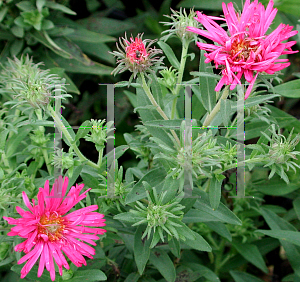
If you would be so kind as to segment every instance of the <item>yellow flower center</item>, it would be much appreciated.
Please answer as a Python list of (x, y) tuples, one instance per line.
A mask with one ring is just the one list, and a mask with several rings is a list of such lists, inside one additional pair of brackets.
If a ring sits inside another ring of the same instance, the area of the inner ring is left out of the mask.
[(236, 40), (232, 43), (230, 53), (234, 61), (247, 60), (250, 55), (251, 51), (256, 52), (257, 48), (258, 50), (258, 45), (255, 45), (251, 47), (250, 42), (252, 41), (246, 40)]
[(38, 229), (38, 233), (40, 234), (44, 234), (48, 236), (49, 241), (53, 242), (58, 240), (63, 236), (62, 231), (63, 231), (65, 227), (64, 223), (64, 219), (56, 213), (51, 213), (49, 217), (45, 215), (42, 216), (39, 223)]

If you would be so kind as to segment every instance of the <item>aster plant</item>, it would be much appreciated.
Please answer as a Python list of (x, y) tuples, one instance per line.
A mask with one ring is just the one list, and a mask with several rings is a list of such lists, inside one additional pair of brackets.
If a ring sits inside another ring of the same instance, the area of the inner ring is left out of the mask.
[[(99, 43), (99, 50), (105, 50), (117, 60), (110, 78), (114, 83), (115, 98), (123, 97), (122, 103), (115, 99), (115, 104), (118, 108), (116, 120), (104, 119), (105, 114), (84, 113), (81, 124), (74, 126), (64, 116), (64, 107), (72, 105), (72, 96), (68, 94), (64, 80), (33, 58), (23, 55), (4, 62), (0, 84), (0, 214), (0, 280), (7, 281), (12, 276), (37, 281), (112, 281), (116, 282), (253, 281), (271, 280), (272, 264), (269, 255), (281, 256), (289, 266), (289, 273), (280, 276), (280, 281), (296, 281), (300, 280), (299, 261), (299, 228), (300, 194), (299, 190), (300, 152), (300, 122), (277, 107), (281, 102), (287, 109), (293, 102), (284, 103), (286, 98), (299, 98), (299, 80), (288, 81), (287, 69), (293, 56), (298, 56), (293, 36), (298, 33), (289, 25), (272, 26), (277, 11), (272, 0), (265, 5), (256, 1), (245, 0), (241, 10), (234, 9), (235, 3), (222, 4), (223, 15), (202, 13), (212, 2), (207, 2), (205, 7), (171, 9), (163, 22), (153, 24), (166, 12), (166, 0), (160, 13), (146, 18), (146, 25), (156, 31), (156, 36), (132, 29), (130, 38), (125, 34), (109, 52)], [(125, 94), (133, 107), (133, 111), (140, 119), (133, 132), (126, 132), (121, 141), (117, 119), (123, 119), (122, 129), (127, 129)], [(78, 31), (79, 45), (86, 48), (90, 46), (85, 33)], [(38, 10), (44, 5), (63, 9), (58, 3), (36, 1)], [(24, 10), (29, 7), (29, 1), (18, 3)], [(34, 38), (42, 41), (44, 35), (33, 33)], [(2, 267), (17, 274), (2, 274)], [(90, 29), (96, 20), (91, 14)], [(80, 106), (88, 100), (82, 96)], [(121, 158), (125, 152), (131, 159)], [(156, 39), (158, 29), (162, 36)], [(89, 9), (97, 4), (88, 3)]]

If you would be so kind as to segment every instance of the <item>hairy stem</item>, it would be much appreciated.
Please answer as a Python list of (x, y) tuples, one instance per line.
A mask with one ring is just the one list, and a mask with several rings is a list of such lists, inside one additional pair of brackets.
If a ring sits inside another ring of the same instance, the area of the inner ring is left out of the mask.
[[(164, 120), (169, 120), (169, 119), (161, 108), (157, 103), (150, 90), (150, 89), (147, 84), (143, 73), (140, 73), (142, 80), (142, 86), (145, 92), (152, 104), (152, 105), (156, 107), (156, 109), (161, 116), (162, 116)], [(179, 146), (180, 146), (180, 141), (177, 135), (174, 130), (170, 130), (172, 134)]]
[(221, 101), (226, 99), (228, 97), (229, 93), (229, 86), (226, 86), (222, 94), (222, 95), (217, 103), (210, 114), (207, 116), (203, 124), (203, 126), (209, 126), (211, 122), (219, 111), (221, 106)]
[(59, 129), (64, 135), (69, 142), (71, 147), (82, 162), (87, 162), (87, 165), (97, 169), (99, 168), (99, 166), (93, 162), (89, 160), (84, 156), (76, 145), (75, 142), (69, 133), (66, 128), (63, 124), (61, 120), (51, 106), (49, 105), (48, 109), (56, 124), (56, 125)]
[(176, 106), (179, 92), (183, 76), (185, 66), (186, 62), (188, 49), (189, 43), (189, 41), (183, 41), (182, 46), (182, 50), (181, 57), (180, 66), (178, 74), (177, 82), (176, 87), (173, 94), (177, 97), (174, 99), (172, 104), (171, 119), (173, 119), (175, 118), (176, 110)]

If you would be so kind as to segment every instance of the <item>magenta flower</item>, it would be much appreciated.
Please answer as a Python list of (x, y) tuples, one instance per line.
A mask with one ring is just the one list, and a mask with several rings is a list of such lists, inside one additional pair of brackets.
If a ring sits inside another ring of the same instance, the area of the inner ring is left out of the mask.
[(68, 185), (68, 178), (60, 176), (55, 182), (49, 194), (49, 180), (45, 182), (44, 188), (39, 188), (39, 192), (37, 196), (38, 202), (36, 206), (34, 198), (31, 204), (25, 192), (22, 192), (24, 202), (30, 211), (25, 211), (17, 205), (16, 210), (22, 217), (18, 219), (3, 217), (10, 224), (15, 225), (7, 235), (12, 237), (17, 235), (27, 239), (15, 247), (15, 251), (23, 251), (27, 254), (19, 260), (17, 264), (21, 264), (27, 261), (21, 271), (21, 278), (25, 277), (39, 258), (40, 258), (37, 277), (41, 276), (45, 267), (50, 273), (51, 280), (55, 281), (55, 269), (53, 259), (58, 266), (60, 275), (62, 275), (62, 266), (69, 270), (69, 266), (62, 252), (63, 251), (72, 262), (78, 267), (87, 264), (83, 255), (93, 259), (92, 255), (95, 255), (95, 249), (84, 243), (84, 241), (92, 245), (97, 245), (93, 240), (97, 240), (100, 238), (95, 234), (104, 234), (106, 230), (98, 228), (90, 228), (84, 226), (93, 226), (98, 227), (107, 225), (105, 223), (104, 215), (93, 211), (98, 209), (98, 205), (92, 205), (72, 212), (64, 216), (73, 206), (86, 197), (86, 194), (90, 189), (81, 194), (79, 194), (85, 184), (73, 186), (64, 200), (64, 198)]
[[(240, 80), (243, 74), (246, 80), (250, 83), (245, 95), (245, 100), (249, 97), (255, 81), (260, 72), (272, 74), (289, 66), (288, 59), (278, 59), (279, 55), (295, 53), (299, 51), (292, 51), (291, 47), (297, 42), (293, 41), (282, 43), (289, 38), (297, 33), (297, 31), (292, 31), (293, 26), (281, 24), (270, 34), (266, 35), (268, 29), (276, 15), (278, 9), (273, 9), (273, 0), (270, 1), (266, 9), (263, 5), (256, 0), (250, 4), (250, 0), (246, 0), (242, 14), (236, 13), (231, 2), (226, 8), (225, 3), (222, 3), (225, 19), (217, 17), (207, 16), (197, 11), (195, 19), (199, 22), (208, 30), (206, 31), (193, 27), (188, 27), (187, 30), (194, 32), (216, 42), (218, 45), (197, 42), (197, 46), (201, 49), (207, 51), (205, 63), (214, 61), (216, 68), (222, 65), (222, 77), (214, 91), (219, 91), (224, 84), (229, 85), (231, 90), (235, 88), (237, 83), (241, 84)], [(213, 20), (225, 20), (227, 24), (229, 34)]]

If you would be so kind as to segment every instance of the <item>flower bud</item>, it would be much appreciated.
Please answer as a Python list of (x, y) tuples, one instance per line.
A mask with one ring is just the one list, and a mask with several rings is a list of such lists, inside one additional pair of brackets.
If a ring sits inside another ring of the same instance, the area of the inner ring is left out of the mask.
[(165, 69), (161, 71), (160, 72), (163, 78), (158, 78), (158, 82), (166, 87), (172, 91), (175, 86), (176, 86), (177, 80), (177, 74), (175, 69), (172, 70), (172, 67), (168, 68), (170, 69)]
[[(49, 74), (50, 70), (43, 70), (39, 68), (43, 63), (34, 64), (32, 60), (28, 56), (24, 57), (22, 56), (20, 60), (15, 57), (14, 60), (9, 59), (1, 74), (1, 82), (9, 93), (13, 96), (13, 101), (16, 106), (20, 104), (30, 104), (34, 108), (44, 108), (50, 101), (53, 92), (57, 85), (62, 86), (62, 79), (53, 74)], [(62, 92), (66, 91), (63, 87), (61, 87)], [(66, 96), (64, 92), (61, 97)]]
[(63, 152), (63, 149), (58, 149), (56, 154), (53, 154), (53, 158), (52, 165), (53, 165), (57, 168), (68, 169), (74, 166), (74, 161), (73, 156), (75, 155), (74, 153), (69, 151), (69, 153)]
[(105, 123), (105, 119), (103, 120), (96, 120), (92, 119), (91, 122), (92, 124), (90, 132), (85, 138), (86, 141), (90, 141), (94, 143), (96, 147), (97, 151), (103, 150), (107, 141), (107, 139), (115, 138), (111, 136), (109, 137), (107, 137), (108, 132), (109, 132), (115, 129), (110, 127), (113, 125), (113, 122), (111, 121), (106, 124), (106, 129), (103, 129), (103, 124)]
[(133, 74), (130, 80), (136, 77), (137, 73), (144, 72), (150, 72), (160, 68), (163, 58), (155, 57), (158, 54), (162, 53), (162, 50), (154, 48), (149, 47), (158, 40), (152, 40), (148, 39), (142, 40), (142, 34), (138, 34), (138, 36), (134, 38), (132, 37), (128, 40), (125, 33), (125, 38), (120, 38), (119, 41), (121, 48), (117, 45), (118, 51), (110, 52), (112, 54), (117, 58), (117, 63), (118, 65), (111, 74), (117, 75), (115, 74), (121, 73), (129, 69)]
[(165, 25), (170, 27), (169, 29), (162, 32), (162, 34), (166, 33), (167, 34), (160, 39), (166, 41), (167, 41), (169, 37), (174, 35), (178, 37), (181, 41), (187, 40), (189, 42), (193, 40), (197, 41), (197, 38), (194, 33), (191, 32), (187, 30), (187, 27), (190, 26), (197, 28), (200, 26), (198, 22), (194, 20), (194, 16), (195, 18), (197, 16), (193, 9), (190, 9), (190, 13), (188, 15), (185, 9), (180, 8), (180, 10), (176, 11), (171, 8), (172, 13), (171, 16), (168, 15), (164, 15), (172, 20), (170, 21), (172, 22), (161, 22)]

